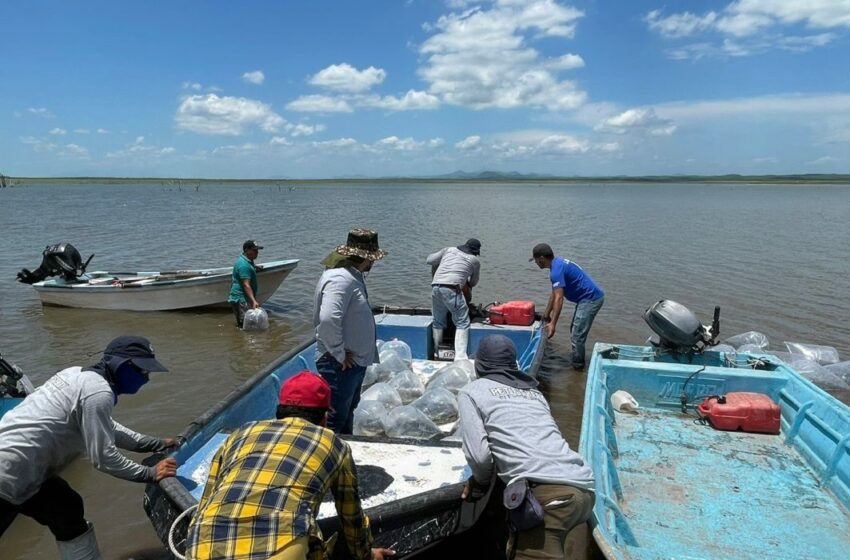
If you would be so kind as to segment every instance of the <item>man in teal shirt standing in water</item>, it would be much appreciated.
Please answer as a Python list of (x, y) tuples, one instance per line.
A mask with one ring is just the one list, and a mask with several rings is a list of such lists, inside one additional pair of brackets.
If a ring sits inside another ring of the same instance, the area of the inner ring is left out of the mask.
[(258, 245), (253, 239), (243, 242), (243, 252), (236, 261), (233, 267), (231, 288), (228, 300), (235, 315), (237, 327), (242, 328), (245, 314), (248, 309), (255, 309), (261, 307), (257, 297), (258, 287), (256, 271), (263, 269), (254, 263), (263, 247)]

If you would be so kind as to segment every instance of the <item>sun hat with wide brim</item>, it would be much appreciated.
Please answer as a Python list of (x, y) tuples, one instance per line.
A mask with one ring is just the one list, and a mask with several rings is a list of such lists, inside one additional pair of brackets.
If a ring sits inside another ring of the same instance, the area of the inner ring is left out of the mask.
[(382, 259), (387, 253), (379, 248), (377, 232), (366, 229), (353, 229), (348, 234), (347, 240), (345, 245), (336, 246), (335, 252), (346, 257), (351, 257), (353, 256), (375, 261)]

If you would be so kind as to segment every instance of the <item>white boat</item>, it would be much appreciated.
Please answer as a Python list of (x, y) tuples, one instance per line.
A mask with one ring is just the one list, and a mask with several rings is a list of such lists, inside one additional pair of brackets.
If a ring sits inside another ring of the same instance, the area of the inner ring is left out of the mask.
[[(103, 271), (87, 272), (76, 278), (57, 277), (33, 283), (43, 305), (97, 309), (143, 311), (161, 311), (205, 307), (226, 306), (231, 284), (232, 267), (159, 272), (109, 272)], [(297, 259), (266, 262), (260, 265), (262, 269), (257, 271), (258, 289), (257, 300), (262, 303), (268, 300), (298, 263)]]

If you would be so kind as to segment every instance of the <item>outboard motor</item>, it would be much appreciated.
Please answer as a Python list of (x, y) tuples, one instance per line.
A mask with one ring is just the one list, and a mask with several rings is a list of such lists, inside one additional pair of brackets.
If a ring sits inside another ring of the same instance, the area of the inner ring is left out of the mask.
[(719, 333), (719, 318), (720, 308), (715, 306), (713, 322), (711, 326), (702, 325), (696, 315), (684, 306), (671, 300), (661, 300), (649, 307), (644, 314), (644, 319), (659, 339), (651, 343), (657, 347), (679, 353), (689, 354), (702, 352), (706, 347), (713, 346)]
[(90, 255), (84, 264), (80, 254), (74, 246), (69, 243), (63, 243), (45, 247), (43, 258), (41, 265), (33, 272), (25, 268), (17, 273), (17, 280), (26, 284), (32, 284), (42, 281), (48, 277), (60, 275), (66, 282), (74, 282), (84, 273), (94, 254)]
[(0, 354), (0, 399), (7, 396), (15, 398), (22, 398), (32, 391), (32, 387), (26, 377), (18, 366), (7, 361)]

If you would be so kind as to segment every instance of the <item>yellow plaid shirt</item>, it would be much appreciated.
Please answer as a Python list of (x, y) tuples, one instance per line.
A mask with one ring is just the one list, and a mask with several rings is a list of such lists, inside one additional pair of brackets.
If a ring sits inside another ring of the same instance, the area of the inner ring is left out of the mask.
[(362, 513), (354, 464), (349, 445), (331, 431), (298, 418), (248, 423), (229, 437), (213, 458), (207, 483), (188, 533), (186, 558), (190, 560), (263, 560), (273, 557), (299, 537), (308, 537), (310, 542), (309, 560), (319, 560), (326, 557), (319, 528), (315, 519), (322, 501), (329, 489), (333, 494), (347, 544), (355, 559), (371, 559), (371, 537), (368, 518)]

